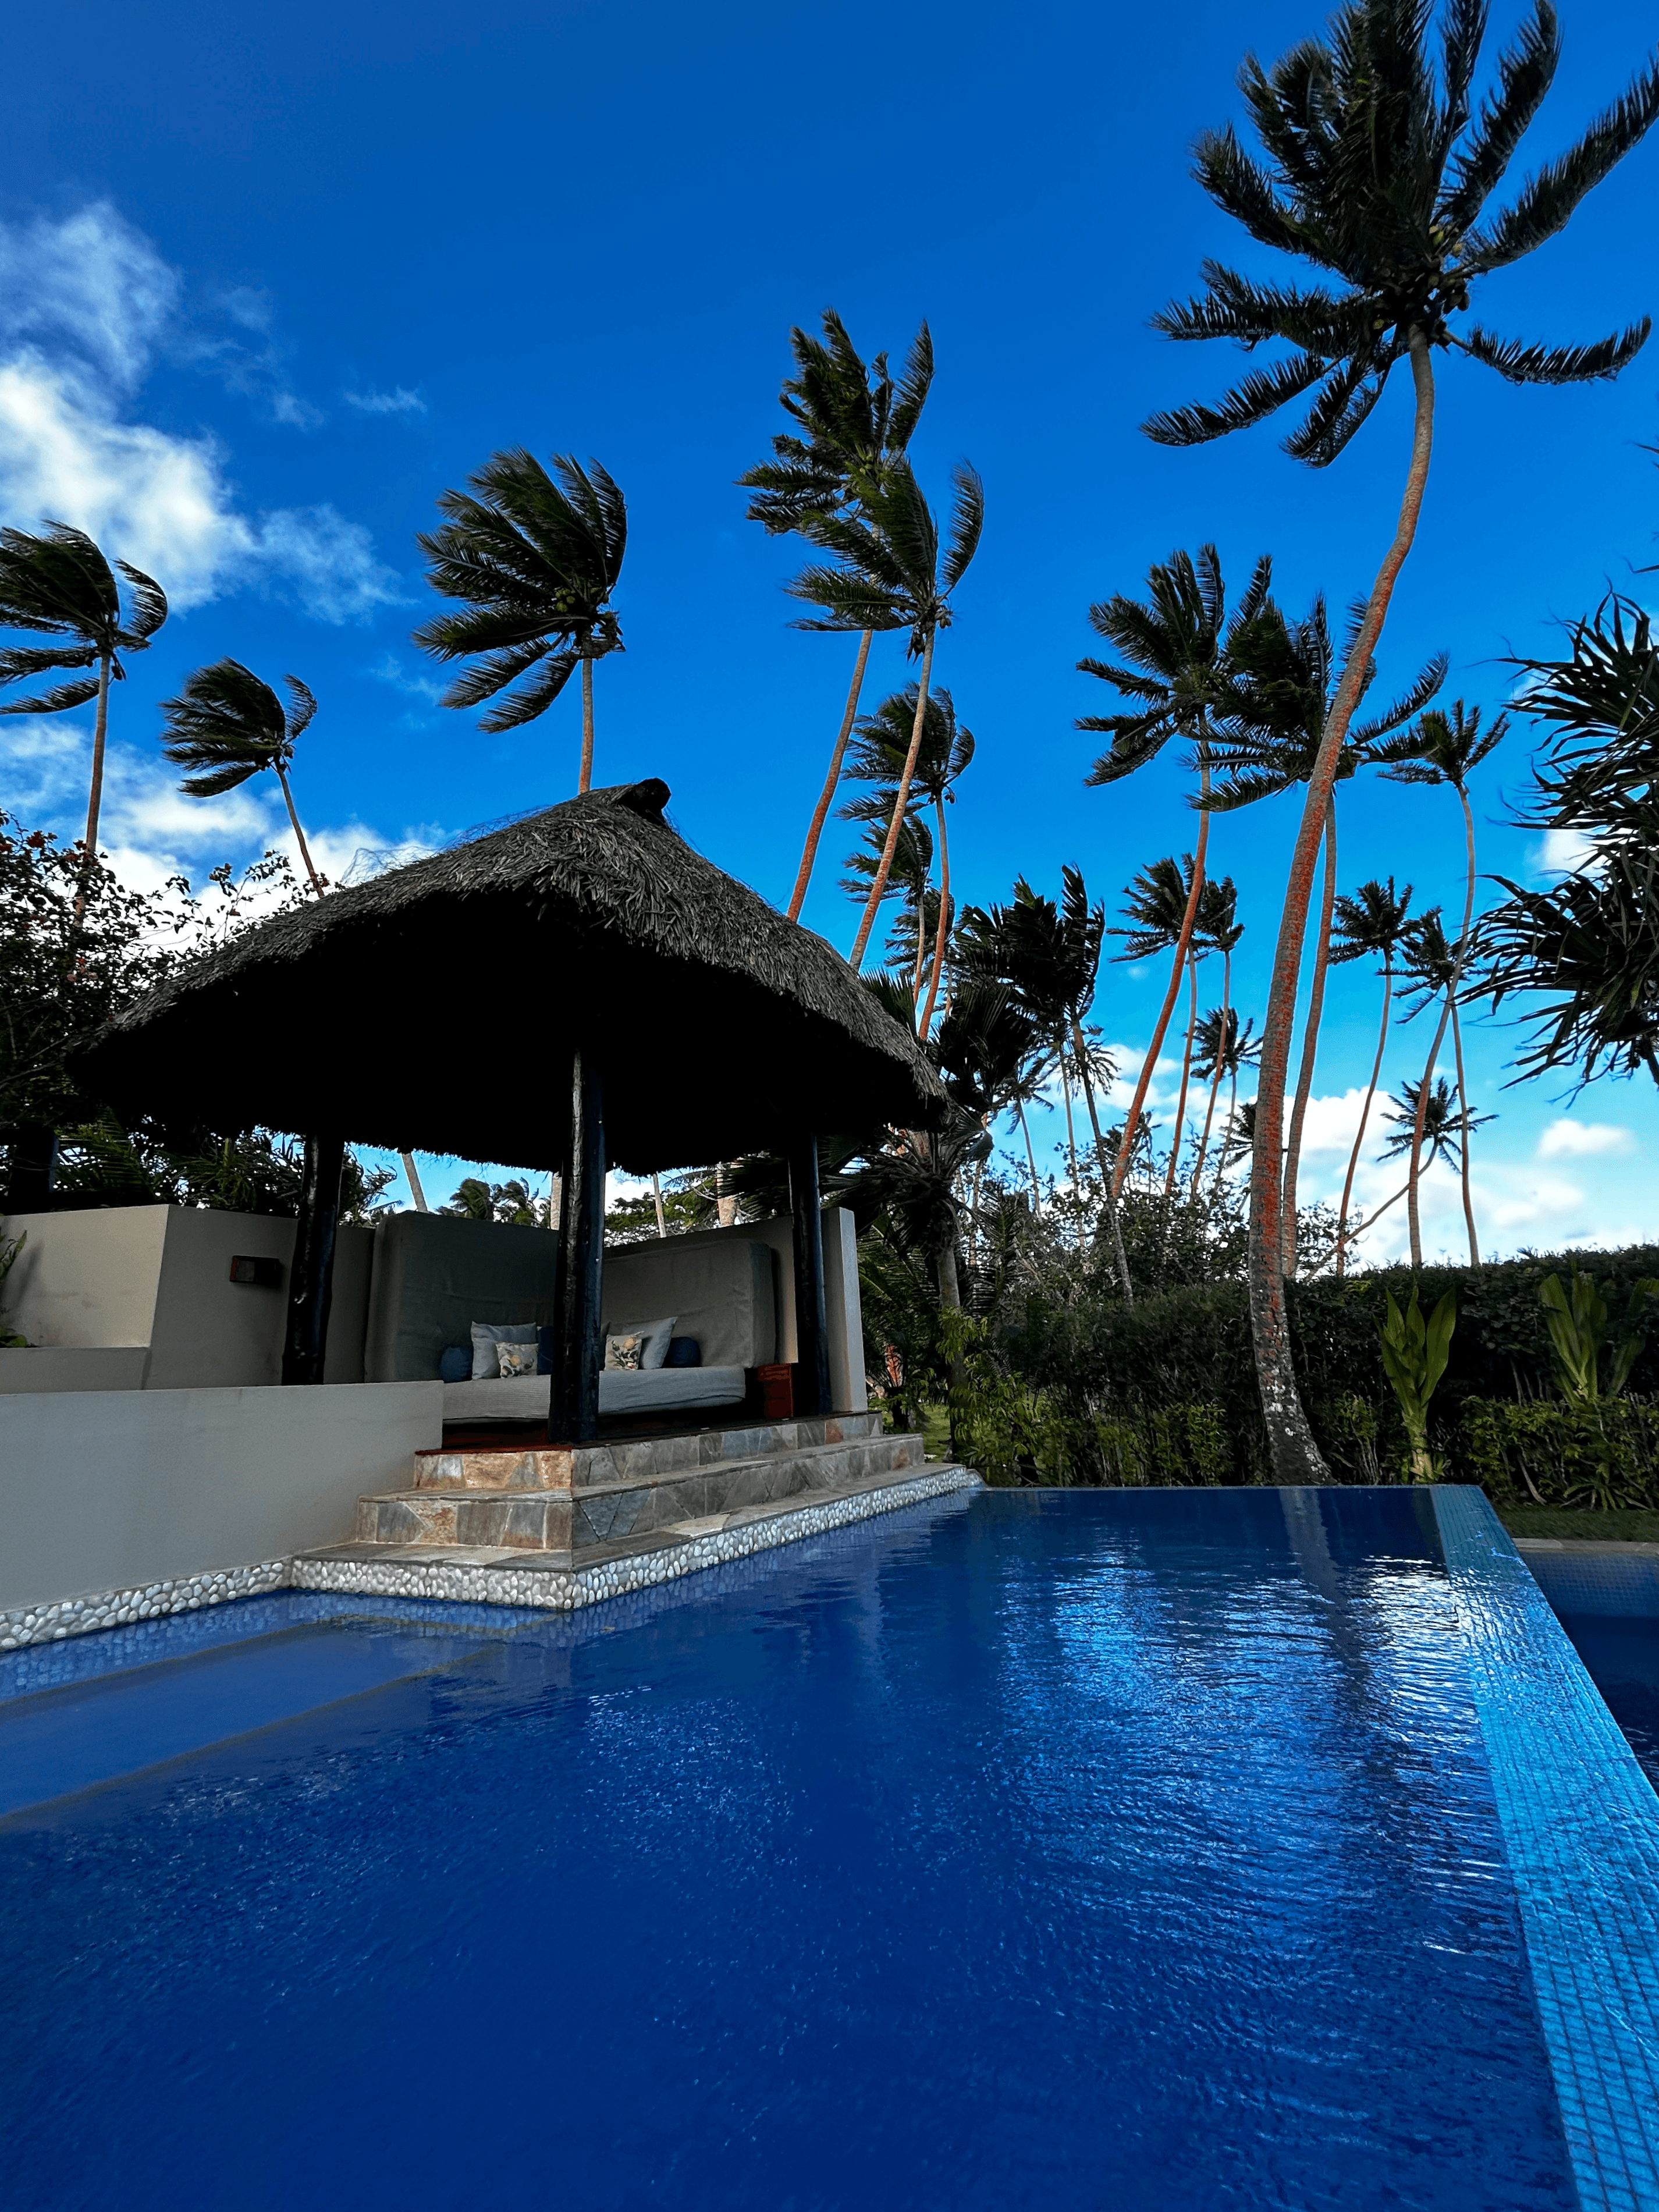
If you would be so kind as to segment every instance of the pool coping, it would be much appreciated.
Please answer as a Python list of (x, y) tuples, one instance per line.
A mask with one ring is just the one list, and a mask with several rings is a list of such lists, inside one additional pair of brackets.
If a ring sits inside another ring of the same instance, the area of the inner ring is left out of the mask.
[(1584, 2212), (1655, 2212), (1659, 2206), (1659, 1801), (1515, 1544), (1478, 1487), (1437, 1485), (1431, 1493), (1444, 1559), (1460, 1615), (1470, 1677), (1574, 2176)]

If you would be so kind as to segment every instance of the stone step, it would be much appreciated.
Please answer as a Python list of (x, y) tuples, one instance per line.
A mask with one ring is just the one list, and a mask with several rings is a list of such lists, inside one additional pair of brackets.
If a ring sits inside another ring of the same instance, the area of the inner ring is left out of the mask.
[(578, 1554), (589, 1547), (731, 1511), (860, 1482), (901, 1478), (924, 1465), (922, 1439), (913, 1434), (833, 1443), (684, 1469), (644, 1483), (614, 1480), (579, 1487), (477, 1489), (419, 1487), (360, 1499), (354, 1540), (398, 1547), (502, 1547)]
[(416, 1453), (413, 1484), (416, 1489), (488, 1491), (586, 1488), (609, 1482), (639, 1483), (689, 1471), (823, 1445), (868, 1441), (882, 1435), (881, 1414), (873, 1413), (720, 1428), (574, 1447), (479, 1447)]

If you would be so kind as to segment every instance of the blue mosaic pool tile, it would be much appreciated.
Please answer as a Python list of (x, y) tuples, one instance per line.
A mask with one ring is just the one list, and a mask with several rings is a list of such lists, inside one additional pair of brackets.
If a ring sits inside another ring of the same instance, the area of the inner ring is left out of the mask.
[(1470, 1672), (1575, 2177), (1585, 2212), (1659, 2212), (1659, 1802), (1528, 1568), (1479, 1489), (1446, 1486), (1432, 1493), (1443, 1550), (1464, 1629)]
[(1522, 1557), (1557, 1613), (1603, 1617), (1659, 1618), (1659, 1551), (1628, 1546), (1551, 1547), (1535, 1541), (1524, 1546)]

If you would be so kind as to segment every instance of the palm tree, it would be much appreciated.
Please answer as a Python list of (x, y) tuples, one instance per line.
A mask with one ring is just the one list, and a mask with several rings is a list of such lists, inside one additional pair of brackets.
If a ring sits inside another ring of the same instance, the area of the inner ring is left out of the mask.
[[(1208, 803), (1219, 811), (1237, 809), (1308, 782), (1314, 775), (1336, 686), (1335, 656), (1322, 592), (1302, 621), (1289, 620), (1271, 599), (1232, 641), (1222, 740), (1211, 749), (1222, 781)], [(1443, 652), (1427, 661), (1406, 693), (1380, 714), (1350, 732), (1339, 752), (1326, 805), (1323, 885), (1303, 1048), (1285, 1150), (1282, 1204), (1284, 1273), (1296, 1273), (1299, 1162), (1322, 1016), (1335, 892), (1337, 845), (1335, 786), (1351, 778), (1389, 736), (1402, 730), (1440, 689), (1450, 664)], [(1376, 673), (1374, 660), (1358, 672), (1356, 698), (1366, 696)], [(1363, 609), (1353, 610), (1351, 632), (1363, 621)]]
[(325, 886), (314, 865), (295, 805), (289, 777), (295, 746), (316, 713), (316, 701), (307, 687), (292, 674), (283, 677), (292, 702), (286, 710), (275, 690), (238, 660), (228, 658), (192, 672), (176, 697), (161, 702), (171, 742), (163, 746), (164, 757), (190, 771), (179, 787), (185, 794), (203, 798), (222, 795), (268, 769), (275, 771), (313, 891), (320, 896)]
[[(1201, 1080), (1210, 1085), (1204, 1125), (1189, 1185), (1189, 1198), (1196, 1199), (1209, 1146), (1225, 1050), (1230, 1040), (1237, 1042), (1238, 1025), (1231, 1004), (1231, 957), (1243, 934), (1243, 926), (1237, 921), (1237, 887), (1231, 877), (1207, 880), (1200, 895), (1194, 934), (1207, 949), (1221, 952), (1223, 958), (1223, 992), (1221, 1006), (1205, 1018), (1189, 1035), (1188, 1057)], [(1200, 1063), (1191, 1061), (1195, 1040), (1200, 1050)]]
[[(972, 732), (957, 722), (950, 691), (937, 688), (929, 697), (910, 793), (911, 805), (932, 804), (936, 830), (933, 845), (939, 859), (940, 878), (927, 996), (917, 1028), (923, 1042), (927, 1038), (943, 975), (951, 914), (949, 848), (945, 806), (954, 802), (953, 786), (974, 758), (975, 741)], [(842, 810), (845, 819), (861, 819), (890, 818), (887, 810), (901, 775), (914, 724), (919, 686), (913, 684), (891, 696), (857, 726), (857, 742), (846, 773), (854, 779), (886, 787), (883, 801), (858, 800)], [(925, 962), (918, 957), (916, 991), (920, 1000)]]
[[(1378, 747), (1374, 757), (1385, 763), (1383, 775), (1391, 781), (1449, 787), (1456, 793), (1462, 812), (1466, 847), (1466, 897), (1454, 971), (1447, 993), (1453, 1033), (1458, 1094), (1468, 1114), (1468, 1098), (1457, 999), (1468, 953), (1476, 881), (1476, 854), (1474, 821), (1468, 790), (1468, 777), (1504, 738), (1509, 719), (1501, 713), (1483, 733), (1480, 708), (1468, 710), (1460, 698), (1449, 711), (1430, 710), (1413, 731), (1402, 732)], [(1470, 1149), (1467, 1124), (1460, 1150), (1462, 1199), (1472, 1266), (1479, 1267), (1480, 1260), (1470, 1185)]]
[(1419, 1197), (1424, 1122), (1435, 1095), (1431, 1086), (1438, 1054), (1455, 1004), (1455, 995), (1463, 963), (1463, 943), (1454, 948), (1446, 939), (1438, 905), (1426, 910), (1402, 932), (1403, 963), (1408, 980), (1401, 988), (1402, 996), (1417, 998), (1413, 1014), (1439, 1000), (1441, 1012), (1431, 1041), (1424, 1076), (1411, 1093), (1417, 1103), (1418, 1133), (1411, 1155), (1408, 1201), (1413, 1265), (1422, 1266)]
[[(948, 1092), (957, 1104), (976, 1115), (987, 1131), (1000, 1113), (1013, 1108), (1026, 1145), (1034, 1215), (1040, 1210), (1041, 1188), (1023, 1105), (1037, 1095), (1050, 1060), (1032, 1018), (1007, 984), (965, 972), (958, 980), (930, 1050)], [(979, 1183), (984, 1162), (976, 1165), (970, 1216), (977, 1225)]]
[(167, 595), (152, 578), (122, 560), (114, 564), (130, 586), (130, 608), (124, 614), (118, 585), (106, 556), (88, 534), (62, 522), (48, 520), (37, 536), (10, 527), (0, 529), (0, 626), (62, 641), (52, 645), (0, 648), (0, 684), (95, 666), (96, 672), (0, 707), (0, 714), (46, 714), (74, 709), (96, 700), (88, 813), (75, 910), (77, 925), (84, 913), (88, 878), (95, 864), (104, 771), (110, 684), (126, 676), (119, 655), (144, 650), (167, 619)]
[[(1124, 890), (1125, 910), (1131, 926), (1107, 933), (1125, 939), (1127, 950), (1113, 957), (1120, 963), (1145, 961), (1173, 946), (1178, 956), (1161, 1022), (1154, 1032), (1154, 1042), (1160, 1046), (1168, 1025), (1168, 1016), (1182, 980), (1197, 912), (1200, 888), (1195, 854), (1188, 853), (1178, 863), (1173, 856), (1164, 856), (1143, 868)], [(1134, 1103), (1144, 1103), (1154, 1069), (1149, 1046), (1118, 1151), (1114, 1189), (1121, 1188), (1138, 1124), (1133, 1116)]]
[(1212, 1115), (1221, 1079), (1226, 1076), (1230, 1087), (1230, 1100), (1212, 1188), (1218, 1192), (1226, 1167), (1236, 1149), (1231, 1140), (1239, 1116), (1237, 1097), (1238, 1076), (1243, 1067), (1255, 1064), (1261, 1048), (1254, 1036), (1254, 1021), (1241, 1023), (1236, 1009), (1225, 1005), (1207, 1015), (1199, 1026), (1197, 1073), (1211, 1083), (1210, 1104), (1191, 1192), (1195, 1198), (1199, 1176), (1209, 1144)]
[(942, 548), (938, 525), (907, 461), (901, 457), (885, 468), (860, 499), (858, 512), (806, 517), (800, 526), (813, 544), (835, 556), (837, 566), (810, 565), (787, 587), (796, 596), (826, 610), (822, 617), (801, 619), (801, 628), (821, 630), (860, 630), (908, 626), (908, 656), (921, 662), (909, 744), (898, 781), (888, 841), (849, 958), (855, 969), (860, 967), (908, 807), (910, 787), (921, 744), (937, 633), (952, 619), (949, 599), (972, 561), (983, 526), (983, 487), (976, 473), (963, 461), (952, 469), (953, 501), (948, 540)]
[[(799, 430), (774, 434), (772, 461), (757, 464), (736, 480), (753, 493), (747, 514), (774, 536), (800, 529), (808, 517), (857, 514), (888, 464), (903, 454), (918, 422), (934, 374), (931, 333), (922, 322), (897, 381), (890, 375), (884, 351), (866, 367), (837, 313), (824, 310), (821, 341), (796, 326), (790, 338), (799, 374), (783, 381), (780, 403)], [(891, 624), (872, 623), (862, 631), (855, 666), (828, 775), (811, 820), (787, 914), (797, 920), (806, 895), (823, 831), (839, 782), (876, 627), (899, 626), (897, 617)]]
[[(1096, 762), (1085, 783), (1097, 787), (1117, 782), (1149, 762), (1174, 738), (1194, 748), (1200, 801), (1210, 787), (1207, 740), (1212, 708), (1225, 690), (1229, 641), (1239, 624), (1251, 620), (1266, 603), (1271, 580), (1271, 561), (1261, 556), (1230, 626), (1217, 548), (1206, 544), (1195, 557), (1181, 550), (1149, 570), (1146, 601), (1119, 594), (1090, 607), (1090, 623), (1122, 656), (1127, 666), (1087, 657), (1078, 668), (1109, 684), (1132, 705), (1116, 714), (1078, 718), (1077, 728), (1110, 735), (1111, 747)], [(1207, 812), (1200, 815), (1194, 866), (1168, 987), (1126, 1120), (1124, 1139), (1119, 1149), (1115, 1190), (1127, 1171), (1148, 1088), (1177, 1000), (1203, 881), (1209, 824)]]
[[(1414, 1210), (1419, 1171), (1424, 1172), (1443, 1155), (1459, 1159), (1465, 1128), (1481, 1126), (1495, 1117), (1489, 1115), (1465, 1116), (1454, 1089), (1444, 1077), (1428, 1082), (1404, 1085), (1402, 1110), (1385, 1113), (1384, 1120), (1395, 1125), (1394, 1133), (1383, 1142), (1382, 1158), (1394, 1159), (1409, 1154), (1412, 1160), (1407, 1182), (1357, 1226), (1352, 1242), (1366, 1232), (1401, 1197), (1409, 1195)], [(1421, 1267), (1420, 1243), (1414, 1225), (1413, 1231), (1413, 1267)], [(1426, 1146), (1427, 1159), (1420, 1159)]]
[(413, 641), (441, 662), (477, 657), (443, 696), (446, 707), (463, 708), (496, 700), (479, 719), (480, 730), (494, 734), (520, 726), (544, 714), (580, 665), (583, 723), (579, 792), (592, 785), (593, 738), (592, 664), (596, 659), (623, 648), (618, 617), (609, 603), (620, 575), (627, 539), (626, 506), (620, 488), (596, 460), (584, 470), (572, 456), (553, 455), (551, 477), (531, 453), (517, 447), (497, 453), (469, 479), (470, 491), (445, 490), (437, 501), (446, 523), (416, 539), (429, 562), (428, 581), (439, 592), (467, 603), (467, 611), (441, 614), (416, 630)]
[(1344, 1272), (1346, 1224), (1353, 1183), (1381, 1073), (1392, 1007), (1394, 962), (1404, 938), (1413, 889), (1409, 884), (1397, 895), (1392, 874), (1385, 885), (1375, 878), (1360, 884), (1353, 896), (1337, 898), (1330, 958), (1340, 965), (1366, 956), (1382, 959), (1382, 1012), (1376, 1054), (1344, 1184), (1340, 1212), (1335, 1255), (1335, 1273), (1340, 1279)]
[[(901, 896), (904, 913), (888, 946), (889, 959), (901, 961), (912, 971), (907, 981), (908, 1000), (908, 1024), (914, 1028), (920, 975), (927, 942), (927, 900), (933, 855), (933, 836), (926, 822), (913, 813), (902, 823), (880, 892), (883, 902)], [(859, 804), (863, 810), (854, 817), (866, 822), (865, 845), (848, 856), (840, 889), (862, 908), (880, 872), (889, 842), (892, 793), (883, 805), (881, 793)]]
[(1482, 212), (1551, 85), (1560, 46), (1555, 15), (1542, 0), (1499, 64), (1496, 88), (1476, 109), (1471, 93), (1486, 21), (1480, 0), (1446, 0), (1439, 69), (1428, 53), (1431, 13), (1424, 0), (1343, 0), (1323, 40), (1304, 40), (1269, 70), (1247, 59), (1241, 85), (1267, 161), (1249, 156), (1231, 128), (1204, 133), (1195, 149), (1196, 176), (1212, 198), (1261, 244), (1312, 264), (1335, 282), (1308, 287), (1264, 285), (1214, 262), (1204, 264), (1205, 295), (1164, 309), (1156, 325), (1177, 341), (1230, 338), (1249, 349), (1283, 340), (1291, 353), (1250, 373), (1219, 403), (1158, 413), (1144, 427), (1158, 441), (1181, 446), (1205, 442), (1257, 422), (1300, 395), (1315, 394), (1286, 450), (1316, 467), (1334, 462), (1370, 415), (1395, 363), (1409, 361), (1415, 400), (1412, 448), (1396, 532), (1380, 567), (1328, 719), (1292, 857), (1268, 998), (1252, 1180), (1250, 1295), (1258, 1373), (1276, 1471), (1281, 1482), (1320, 1481), (1327, 1472), (1301, 1405), (1291, 1360), (1282, 1273), (1284, 1101), (1302, 948), (1332, 783), (1358, 694), (1418, 524), (1430, 466), (1434, 404), (1433, 350), (1456, 348), (1515, 382), (1559, 385), (1618, 374), (1646, 340), (1648, 320), (1588, 346), (1559, 348), (1505, 340), (1472, 323), (1454, 332), (1476, 283), (1548, 240), (1659, 116), (1659, 67), (1650, 66), (1581, 139), (1524, 183), (1511, 206), (1482, 222)]

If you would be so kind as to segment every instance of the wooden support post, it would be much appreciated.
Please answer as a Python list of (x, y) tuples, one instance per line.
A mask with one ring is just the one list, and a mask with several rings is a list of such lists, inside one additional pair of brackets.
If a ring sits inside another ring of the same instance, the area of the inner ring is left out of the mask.
[(830, 1381), (827, 1316), (817, 1139), (808, 1134), (792, 1142), (787, 1155), (793, 1227), (797, 1356), (793, 1411), (802, 1416), (824, 1416), (834, 1411)]
[(57, 1133), (47, 1125), (27, 1123), (16, 1125), (10, 1133), (9, 1180), (3, 1210), (14, 1213), (51, 1210), (58, 1161)]
[(558, 1443), (591, 1443), (599, 1433), (599, 1378), (604, 1358), (602, 1290), (606, 1163), (602, 1077), (592, 1052), (581, 1047), (573, 1054), (570, 1132), (562, 1181), (556, 1284), (555, 1344), (550, 1401), (549, 1441)]
[(283, 1384), (322, 1384), (344, 1156), (344, 1140), (337, 1135), (306, 1138), (300, 1208), (290, 1277), (282, 1378)]

